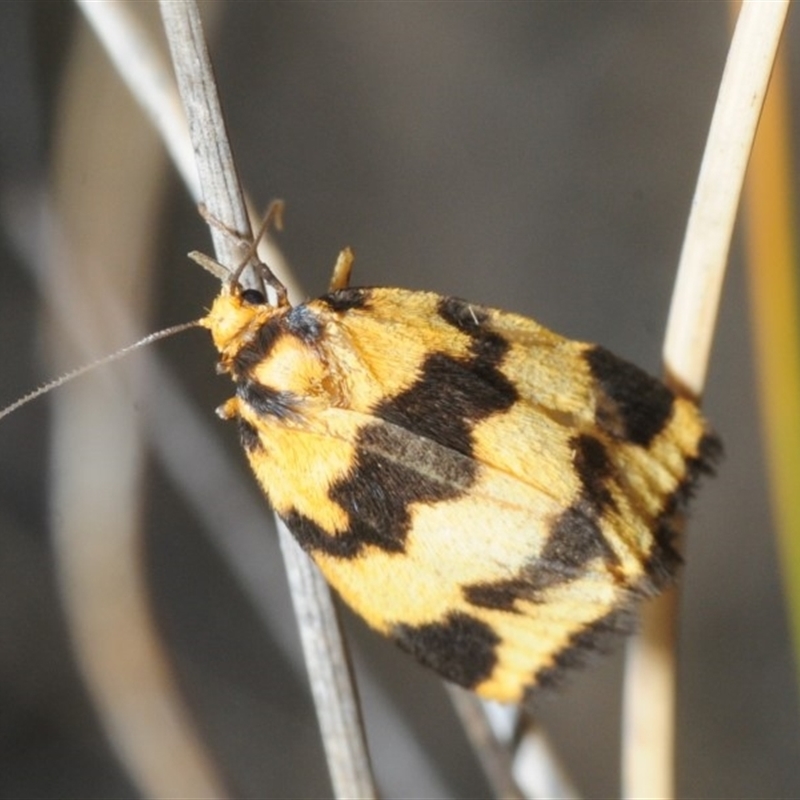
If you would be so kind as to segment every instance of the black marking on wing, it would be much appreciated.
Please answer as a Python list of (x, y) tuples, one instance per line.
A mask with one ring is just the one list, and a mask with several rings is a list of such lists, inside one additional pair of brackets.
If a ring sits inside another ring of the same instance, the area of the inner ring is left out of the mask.
[(526, 690), (524, 702), (530, 702), (539, 688), (551, 688), (559, 685), (563, 672), (585, 664), (588, 655), (593, 652), (603, 653), (609, 649), (609, 644), (621, 635), (629, 634), (635, 626), (635, 618), (630, 608), (623, 608), (613, 610), (572, 634), (567, 645), (554, 656), (552, 665), (540, 669), (533, 674), (530, 687)]
[(579, 500), (563, 511), (557, 519), (535, 565), (537, 570), (545, 573), (538, 578), (541, 585), (552, 585), (576, 579), (584, 574), (588, 563), (600, 557), (609, 565), (618, 564), (618, 559), (604, 536), (591, 507), (587, 509), (587, 505), (583, 500)]
[(468, 584), (462, 587), (462, 594), (468, 603), (480, 607), (517, 613), (516, 602), (522, 600), (534, 603), (547, 603), (547, 597), (542, 592), (552, 587), (579, 579), (586, 573), (586, 564), (599, 557), (612, 563), (615, 557), (596, 522), (572, 506), (560, 516), (551, 536), (539, 557), (522, 567), (514, 577)]
[(675, 398), (672, 392), (662, 383), (635, 366), (617, 357), (602, 347), (595, 346), (585, 352), (585, 358), (595, 379), (598, 383), (604, 396), (598, 399), (597, 410), (597, 421), (601, 428), (626, 441), (645, 447), (663, 430), (671, 417)]
[(453, 297), (442, 297), (437, 306), (437, 312), (443, 320), (471, 338), (470, 350), (473, 357), (471, 363), (476, 373), (490, 385), (494, 386), (498, 391), (513, 398), (512, 402), (519, 398), (514, 386), (499, 370), (510, 347), (509, 342), (500, 334), (485, 327), (489, 316), (484, 308)]
[(464, 598), (473, 605), (500, 610), (515, 611), (515, 601), (522, 600), (538, 603), (546, 600), (541, 593), (548, 588), (582, 578), (589, 563), (600, 557), (614, 571), (619, 561), (597, 522), (604, 508), (615, 507), (613, 498), (605, 483), (613, 473), (613, 467), (601, 442), (590, 435), (578, 435), (571, 441), (576, 453), (575, 464), (582, 483), (580, 497), (558, 517), (540, 554), (523, 567), (514, 577), (462, 586)]
[(490, 377), (498, 379), (493, 382), (486, 380), (486, 369), (482, 375), (473, 360), (465, 360), (438, 353), (428, 357), (424, 362), (420, 376), (409, 389), (390, 399), (380, 403), (373, 411), (375, 416), (406, 429), (411, 433), (425, 438), (468, 456), (472, 454), (472, 442), (471, 433), (474, 423), (496, 412), (508, 409), (517, 397), (512, 385), (503, 386), (504, 377), (498, 372)]
[(713, 475), (716, 470), (716, 466), (723, 456), (723, 446), (720, 438), (714, 432), (705, 432), (698, 445), (698, 456), (687, 461), (687, 479), (684, 481), (682, 503), (690, 499), (698, 481), (702, 475)]
[(266, 321), (255, 333), (252, 339), (240, 348), (233, 359), (231, 370), (235, 379), (248, 376), (253, 369), (269, 357), (277, 341), (282, 337), (288, 335), (293, 336), (305, 344), (310, 345), (316, 344), (324, 334), (324, 323), (318, 317), (314, 310), (304, 303), (290, 309), (284, 313), (277, 313)]
[(657, 521), (653, 531), (655, 546), (645, 562), (645, 570), (651, 582), (645, 589), (650, 593), (654, 593), (673, 582), (675, 574), (682, 563), (682, 559), (676, 547), (687, 505), (693, 494), (700, 477), (704, 474), (713, 474), (717, 463), (722, 455), (722, 445), (720, 439), (711, 432), (704, 434), (698, 446), (698, 457), (687, 459), (685, 478), (673, 493), (666, 499), (664, 508)]
[(319, 550), (338, 557), (349, 558), (358, 556), (365, 547), (370, 545), (391, 553), (402, 553), (412, 524), (410, 507), (416, 503), (434, 503), (455, 498), (467, 493), (475, 481), (477, 465), (471, 460), (451, 450), (433, 445), (398, 427), (379, 423), (366, 426), (358, 435), (354, 464), (343, 477), (335, 482), (328, 491), (328, 498), (347, 512), (350, 521), (346, 530), (327, 532), (293, 512), (286, 516), (286, 522), (305, 550)]
[(574, 452), (573, 464), (582, 484), (581, 496), (584, 501), (594, 508), (600, 514), (607, 509), (617, 510), (616, 504), (606, 482), (614, 478), (614, 467), (606, 449), (602, 442), (594, 436), (587, 434), (580, 434), (571, 439), (570, 444)]
[(465, 600), (473, 606), (515, 613), (520, 613), (515, 607), (515, 602), (520, 599), (527, 599), (536, 603), (538, 587), (534, 587), (531, 577), (526, 576), (522, 577), (506, 579), (495, 581), (487, 581), (464, 585), (461, 590)]
[(320, 298), (319, 301), (325, 304), (333, 311), (343, 312), (355, 309), (367, 309), (371, 295), (371, 291), (366, 288), (344, 288), (335, 291)]
[(677, 549), (677, 544), (680, 531), (679, 516), (674, 510), (666, 514), (662, 515), (656, 522), (653, 528), (654, 546), (645, 559), (643, 565), (648, 580), (642, 582), (639, 588), (646, 596), (653, 596), (674, 582), (677, 572), (684, 562)]
[(422, 664), (435, 670), (445, 678), (468, 689), (475, 688), (490, 676), (497, 662), (496, 648), (501, 640), (489, 625), (463, 612), (450, 612), (442, 622), (414, 626), (398, 623), (393, 627), (390, 635), (399, 646), (416, 657)]
[(279, 419), (287, 419), (297, 416), (301, 401), (295, 393), (284, 390), (278, 390), (247, 379), (236, 382), (236, 393), (238, 397), (258, 414)]
[(547, 599), (540, 596), (543, 590), (581, 578), (586, 573), (587, 565), (599, 558), (603, 560), (613, 574), (619, 565), (619, 560), (602, 531), (598, 521), (604, 509), (617, 507), (606, 484), (613, 476), (613, 466), (601, 442), (594, 437), (585, 434), (574, 437), (571, 443), (575, 451), (575, 466), (582, 483), (580, 496), (557, 517), (550, 531), (548, 539), (537, 558), (533, 559), (511, 578), (469, 585), (462, 588), (465, 599), (473, 605), (501, 610), (513, 611), (516, 600), (525, 600), (537, 603)]
[(585, 575), (588, 564), (599, 557), (613, 569), (619, 562), (593, 516), (587, 514), (580, 504), (575, 504), (564, 511), (558, 518), (540, 555), (521, 568), (514, 577), (463, 585), (462, 592), (465, 600), (471, 604), (480, 607), (517, 613), (516, 601), (521, 600), (536, 603), (547, 602), (547, 597), (541, 593), (550, 588), (576, 580)]
[(468, 335), (473, 336), (480, 333), (482, 325), (489, 318), (484, 309), (475, 306), (461, 299), (452, 297), (442, 297), (438, 305), (438, 313), (444, 320)]
[(242, 445), (245, 450), (250, 453), (263, 450), (263, 446), (260, 440), (257, 429), (253, 425), (243, 418), (239, 417), (237, 421), (240, 439)]
[(536, 603), (546, 602), (547, 598), (542, 593), (551, 587), (571, 582), (582, 577), (586, 571), (587, 564), (599, 557), (608, 562), (615, 562), (615, 556), (596, 521), (577, 506), (571, 506), (560, 515), (540, 555), (521, 568), (517, 574), (510, 578), (469, 584), (462, 587), (463, 596), (470, 604), (486, 608), (516, 612), (515, 603), (520, 600)]
[(498, 334), (481, 329), (480, 324), (475, 325), (474, 318), (451, 298), (443, 298), (438, 312), (449, 322), (469, 334), (472, 339), (470, 356), (459, 358), (443, 353), (435, 353), (426, 358), (414, 383), (403, 392), (378, 404), (372, 412), (375, 416), (404, 428), (414, 435), (423, 437), (468, 456), (473, 454), (472, 428), (478, 422), (494, 414), (508, 410), (518, 399), (518, 391), (499, 369), (510, 345)]
[(302, 548), (312, 554), (317, 550), (338, 558), (349, 559), (358, 557), (366, 546), (374, 545), (388, 552), (397, 552), (401, 550), (390, 535), (383, 535), (385, 529), (359, 525), (357, 522), (346, 531), (339, 534), (331, 534), (308, 517), (293, 509), (280, 515)]
[(275, 343), (285, 332), (283, 315), (276, 315), (267, 320), (256, 332), (252, 340), (242, 346), (238, 351), (233, 359), (232, 366), (232, 372), (234, 376), (240, 376), (248, 374), (252, 368), (262, 362), (269, 354)]

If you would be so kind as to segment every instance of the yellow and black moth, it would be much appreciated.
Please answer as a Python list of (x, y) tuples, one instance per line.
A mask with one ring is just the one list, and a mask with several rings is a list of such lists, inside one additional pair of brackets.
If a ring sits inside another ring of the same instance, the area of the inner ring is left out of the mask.
[(342, 598), (372, 626), (447, 679), (494, 700), (518, 703), (573, 662), (605, 632), (626, 629), (633, 601), (656, 593), (672, 580), (680, 560), (674, 546), (675, 526), (698, 475), (709, 471), (721, 447), (693, 403), (672, 393), (665, 385), (601, 347), (564, 339), (528, 318), (432, 293), (388, 288), (348, 288), (352, 253), (341, 253), (328, 295), (292, 307), (281, 292), (277, 305), (269, 305), (261, 292), (242, 288), (235, 276), (227, 281), (201, 324), (210, 330), (224, 372), (236, 383), (236, 394), (218, 410), (222, 417), (236, 420), (248, 460), (269, 501)]

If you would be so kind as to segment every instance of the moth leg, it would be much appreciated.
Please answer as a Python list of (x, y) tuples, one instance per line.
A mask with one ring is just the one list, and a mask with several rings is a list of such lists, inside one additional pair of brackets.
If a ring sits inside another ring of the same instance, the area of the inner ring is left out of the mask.
[(218, 417), (224, 420), (236, 419), (239, 415), (239, 403), (237, 397), (232, 397), (216, 409), (216, 413)]
[(254, 246), (258, 244), (270, 227), (274, 227), (278, 231), (283, 230), (283, 213), (286, 205), (283, 200), (278, 199), (270, 202), (264, 214), (255, 236), (250, 231), (242, 232), (235, 229), (228, 225), (209, 211), (206, 205), (202, 203), (198, 204), (198, 212), (206, 223), (232, 239), (242, 248), (254, 249)]
[(232, 239), (242, 248), (248, 247), (252, 241), (250, 231), (244, 233), (233, 228), (211, 213), (204, 203), (199, 203), (197, 207), (200, 215), (209, 226), (214, 228)]
[[(220, 231), (236, 242), (239, 247), (243, 249), (249, 246), (251, 240), (249, 235), (236, 230), (211, 213), (204, 203), (199, 203), (197, 207), (200, 215), (208, 226)], [(187, 256), (224, 283), (230, 278), (231, 270), (217, 260), (197, 251), (192, 251)]]
[(215, 259), (199, 251), (191, 251), (188, 255), (188, 257), (223, 283), (230, 278), (230, 270)]
[(335, 265), (333, 271), (330, 283), (329, 290), (332, 291), (348, 288), (354, 261), (354, 254), (351, 248), (345, 247), (339, 254)]

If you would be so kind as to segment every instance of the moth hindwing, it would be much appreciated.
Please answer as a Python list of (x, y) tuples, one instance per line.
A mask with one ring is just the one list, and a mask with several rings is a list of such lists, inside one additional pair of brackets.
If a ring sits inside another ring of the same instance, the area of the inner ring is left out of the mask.
[[(709, 470), (721, 446), (691, 401), (675, 396), (665, 385), (600, 347), (562, 338), (528, 318), (430, 293), (386, 288), (347, 288), (340, 272), (329, 295), (293, 307), (284, 301), (274, 307), (234, 282), (225, 285), (202, 324), (210, 330), (223, 368), (237, 389), (220, 413), (236, 420), (249, 462), (267, 498), (343, 599), (368, 623), (448, 679), (497, 701), (520, 701), (535, 687), (548, 683), (605, 632), (623, 628), (635, 599), (656, 593), (673, 578), (680, 559), (673, 545), (674, 526), (698, 474)], [(353, 260), (346, 250), (338, 264)]]

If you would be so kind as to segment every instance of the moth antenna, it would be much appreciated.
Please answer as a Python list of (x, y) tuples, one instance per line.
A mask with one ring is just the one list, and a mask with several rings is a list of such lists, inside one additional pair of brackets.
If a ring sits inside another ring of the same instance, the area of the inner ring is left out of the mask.
[(0, 420), (40, 396), (94, 369), (120, 359), (136, 349), (192, 328), (201, 326), (199, 319), (189, 322), (179, 324), (150, 334), (135, 342), (107, 355), (72, 370), (32, 391), (0, 410)]

